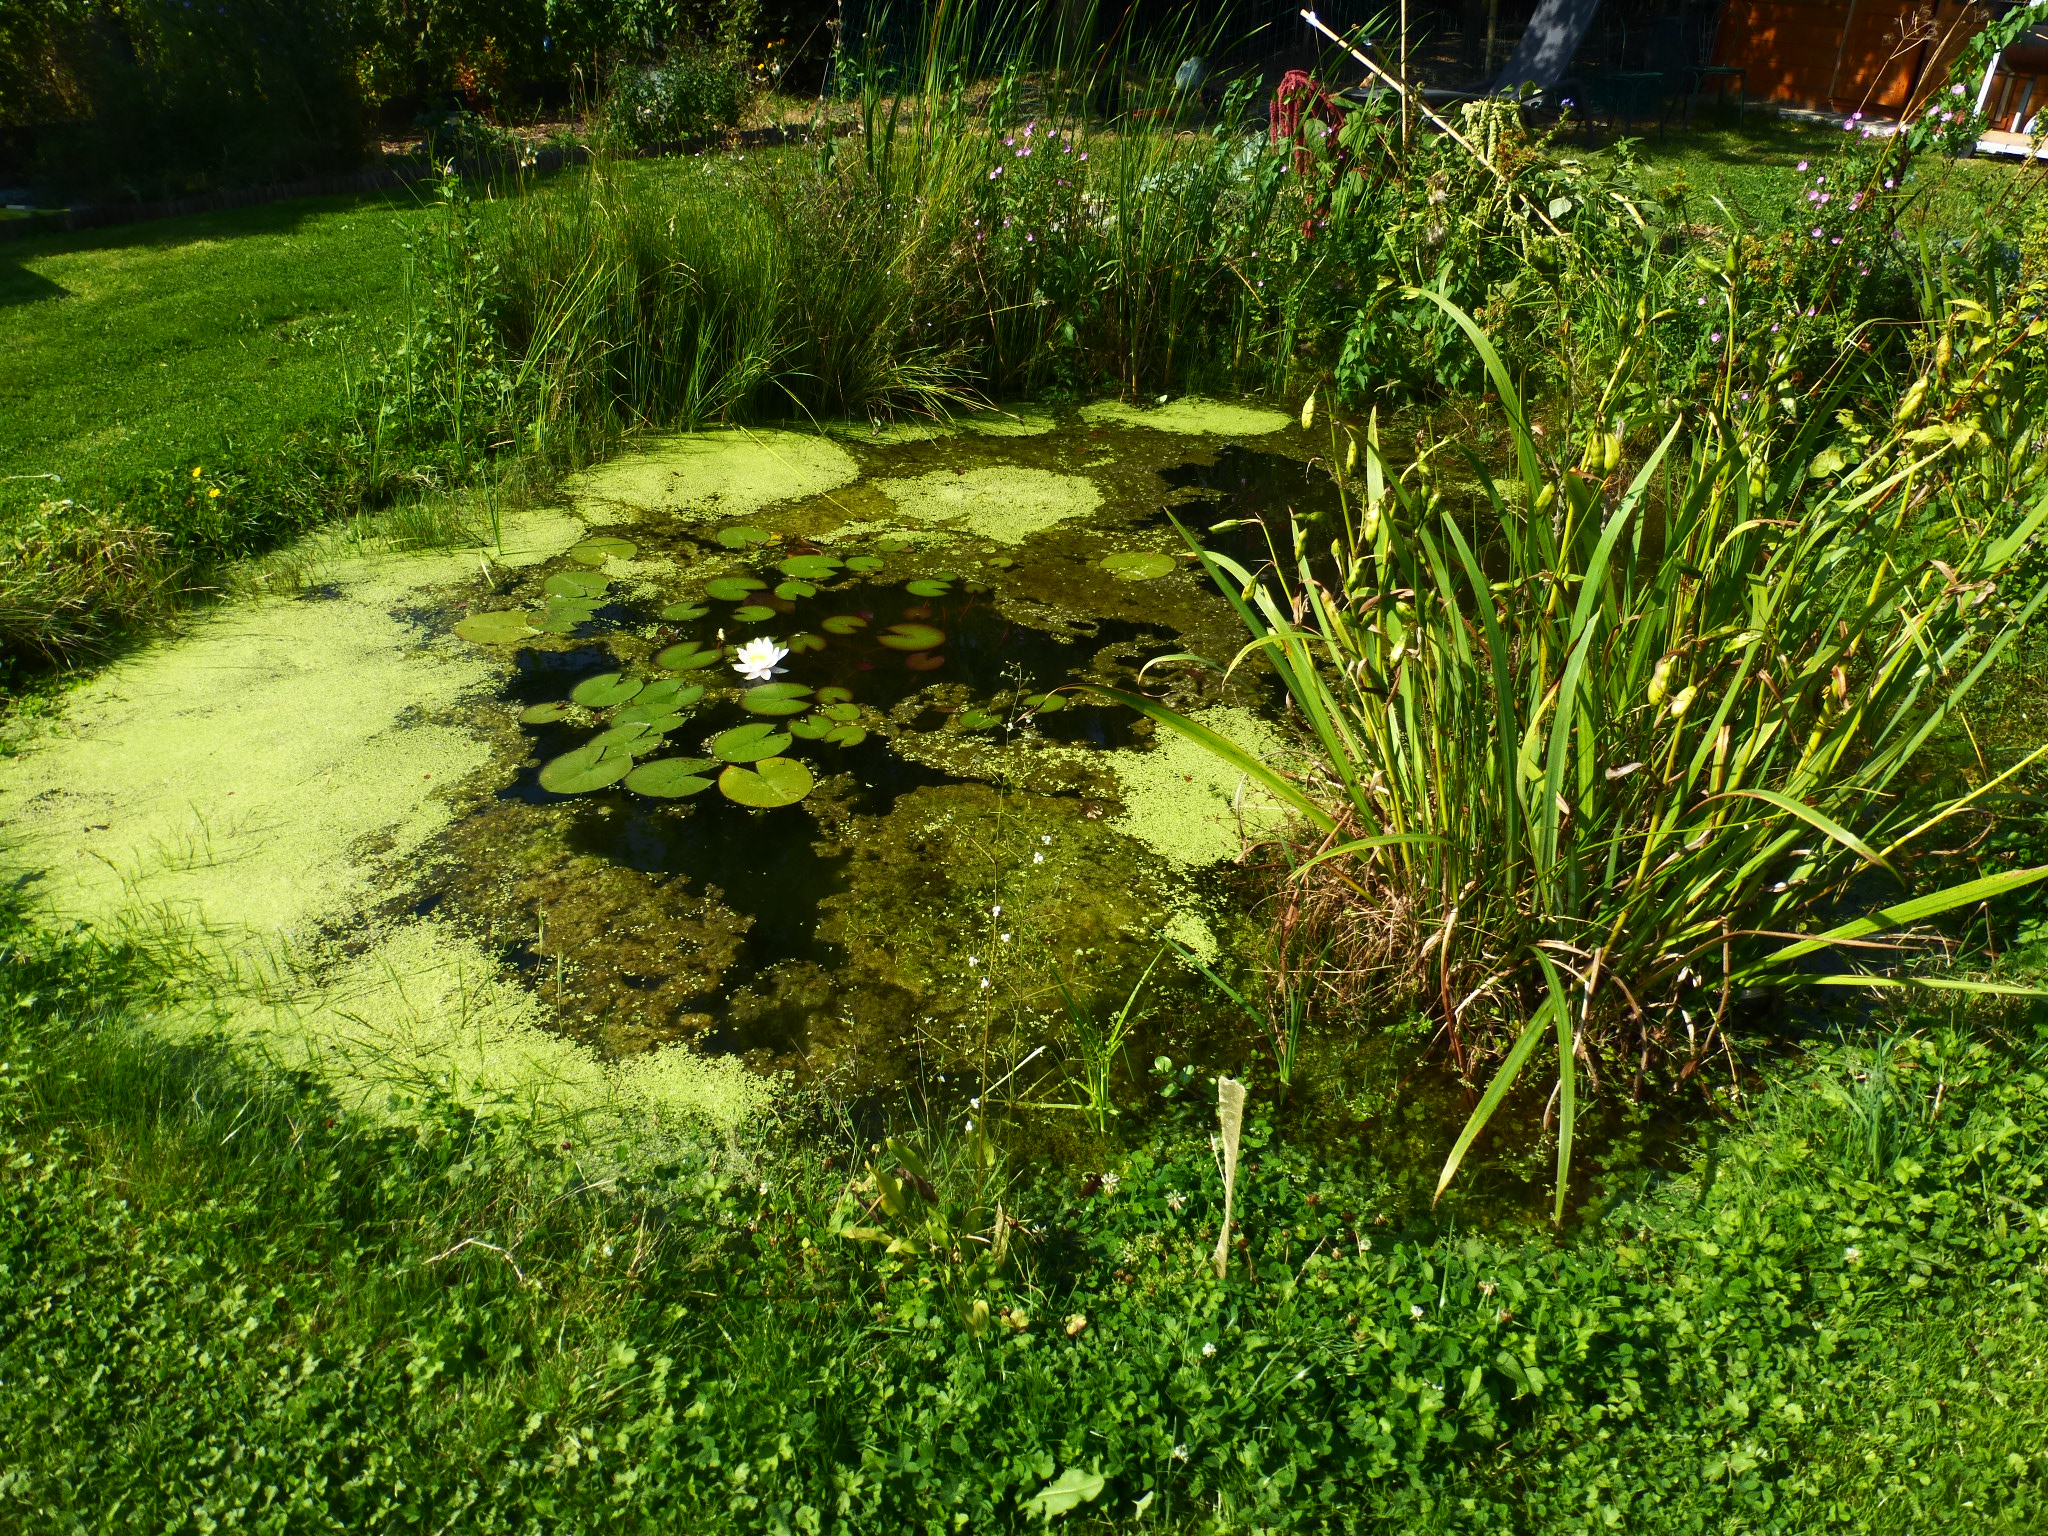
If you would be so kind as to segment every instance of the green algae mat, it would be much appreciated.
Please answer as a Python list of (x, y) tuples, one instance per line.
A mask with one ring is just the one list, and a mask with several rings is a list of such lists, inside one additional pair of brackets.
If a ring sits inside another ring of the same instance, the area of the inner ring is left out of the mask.
[[(1159, 407), (986, 414), (945, 428), (719, 431), (649, 440), (569, 482), (564, 505), (512, 521), (491, 550), (336, 559), (302, 596), (231, 606), (81, 686), (0, 763), (0, 854), (55, 913), (175, 946), (204, 973), (181, 1024), (239, 1031), (360, 1084), (365, 1104), (436, 1088), (524, 1114), (619, 1115), (680, 1106), (735, 1120), (791, 1079), (852, 1099), (917, 1083), (987, 1081), (991, 1061), (1029, 1062), (1056, 1087), (1065, 1049), (1059, 991), (1127, 987), (1167, 939), (1211, 955), (1254, 918), (1242, 856), (1278, 823), (1236, 771), (1093, 695), (1090, 685), (1143, 689), (1286, 758), (1271, 696), (1255, 666), (1223, 673), (1245, 638), (1174, 525), (1215, 536), (1256, 564), (1266, 516), (1336, 507), (1310, 441), (1283, 414), (1189, 399)], [(1133, 1051), (1194, 1045), (1172, 976)]]

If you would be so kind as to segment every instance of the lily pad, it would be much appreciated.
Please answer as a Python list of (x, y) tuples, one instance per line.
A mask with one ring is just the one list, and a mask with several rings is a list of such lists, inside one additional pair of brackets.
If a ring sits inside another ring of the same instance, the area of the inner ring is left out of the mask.
[(742, 601), (752, 592), (763, 590), (767, 583), (750, 576), (727, 576), (713, 579), (705, 584), (705, 591), (708, 596), (723, 601)]
[(837, 727), (832, 720), (814, 715), (790, 722), (787, 729), (793, 737), (806, 740), (823, 740)]
[(703, 697), (705, 689), (703, 684), (686, 683), (679, 679), (661, 679), (648, 684), (636, 698), (633, 707), (638, 708), (660, 705), (668, 709), (683, 709), (692, 706)]
[(887, 563), (881, 557), (868, 555), (850, 557), (846, 562), (847, 570), (864, 573), (880, 569)]
[(854, 634), (866, 627), (869, 621), (864, 617), (857, 615), (834, 615), (823, 620), (821, 626), (827, 633), (844, 636)]
[(696, 641), (686, 641), (664, 649), (655, 656), (655, 665), (670, 671), (688, 671), (710, 667), (719, 660), (719, 652)]
[(971, 709), (962, 712), (955, 717), (961, 729), (968, 731), (977, 731), (989, 729), (1001, 723), (1001, 717), (983, 710)]
[(759, 761), (753, 769), (729, 766), (719, 775), (719, 788), (726, 797), (742, 805), (762, 809), (775, 809), (796, 803), (810, 793), (816, 783), (812, 774), (801, 762), (789, 758), (769, 757)]
[(709, 609), (701, 605), (685, 601), (670, 605), (661, 611), (661, 617), (665, 620), (678, 623), (694, 621), (708, 615)]
[(642, 795), (655, 798), (681, 798), (697, 794), (711, 787), (714, 781), (700, 771), (714, 765), (710, 759), (658, 759), (636, 766), (625, 778), (625, 788)]
[(868, 732), (858, 725), (841, 725), (832, 731), (825, 739), (830, 743), (845, 746), (857, 746), (865, 740)]
[(618, 710), (611, 716), (614, 725), (645, 724), (654, 734), (665, 734), (677, 728), (687, 717), (664, 702), (649, 704), (636, 702)]
[(571, 697), (574, 702), (588, 708), (603, 709), (626, 703), (637, 695), (645, 686), (644, 680), (624, 677), (619, 673), (606, 673), (583, 680), (572, 692)]
[(907, 583), (905, 590), (912, 595), (923, 597), (939, 597), (947, 595), (950, 590), (950, 583), (936, 578), (921, 578)]
[(1066, 707), (1067, 702), (1064, 696), (1057, 694), (1039, 694), (1025, 697), (1022, 702), (1028, 708), (1039, 714), (1056, 712)]
[(1105, 557), (1100, 563), (1102, 568), (1117, 579), (1128, 581), (1143, 581), (1156, 580), (1169, 574), (1176, 569), (1176, 562), (1172, 556), (1160, 553), (1118, 552)]
[(808, 701), (811, 690), (805, 685), (787, 682), (772, 682), (746, 690), (740, 701), (743, 708), (752, 714), (774, 716), (798, 714), (810, 707)]
[(718, 531), (717, 539), (720, 544), (729, 549), (740, 549), (769, 542), (770, 536), (766, 531), (751, 525), (735, 525)]
[(596, 536), (580, 542), (568, 551), (569, 557), (583, 564), (596, 566), (611, 558), (631, 560), (638, 549), (632, 541), (613, 536)]
[(557, 794), (582, 794), (600, 789), (622, 780), (633, 768), (633, 758), (630, 752), (595, 740), (552, 760), (541, 769), (539, 779), (542, 788)]
[(853, 698), (852, 692), (843, 686), (829, 685), (818, 690), (815, 696), (820, 704), (828, 705), (846, 703)]
[(777, 568), (786, 576), (815, 581), (833, 579), (839, 572), (841, 562), (837, 557), (821, 554), (802, 554), (788, 557), (779, 562)]
[(877, 538), (876, 547), (884, 551), (893, 552), (899, 551), (910, 547), (911, 540), (901, 535), (891, 534)]
[(549, 611), (532, 619), (532, 629), (540, 633), (559, 634), (573, 634), (580, 623), (587, 621), (590, 616)]
[(826, 643), (822, 636), (801, 632), (786, 638), (785, 647), (791, 654), (801, 654), (824, 649)]
[(599, 597), (606, 593), (610, 584), (609, 578), (595, 571), (581, 570), (568, 570), (549, 575), (544, 584), (543, 591), (550, 596), (581, 598)]
[(768, 621), (776, 617), (776, 609), (758, 604), (746, 604), (733, 611), (732, 619), (737, 622), (750, 624)]
[(945, 666), (945, 658), (940, 654), (929, 652), (922, 652), (906, 656), (904, 665), (911, 670), (921, 672), (935, 671)]
[(782, 600), (792, 602), (815, 595), (818, 589), (813, 582), (798, 580), (788, 580), (778, 584), (774, 589), (775, 595)]
[(708, 749), (717, 760), (729, 763), (745, 763), (773, 757), (789, 746), (791, 737), (775, 725), (760, 722), (741, 725), (719, 734), (708, 743)]
[(879, 638), (881, 644), (888, 648), (910, 652), (928, 651), (943, 644), (946, 638), (944, 632), (928, 624), (914, 623), (900, 623), (892, 626)]
[(470, 615), (454, 624), (454, 633), (461, 638), (482, 644), (514, 644), (532, 637), (534, 628), (526, 612), (519, 610), (500, 610)]
[(860, 712), (858, 706), (848, 702), (824, 702), (824, 695), (828, 690), (821, 690), (817, 696), (821, 703), (820, 713), (832, 720), (843, 723), (858, 720)]
[(591, 747), (630, 747), (651, 734), (648, 723), (636, 721), (613, 725), (584, 745)]
[(561, 702), (549, 702), (528, 707), (518, 716), (523, 724), (539, 724), (552, 723), (567, 718), (570, 706)]

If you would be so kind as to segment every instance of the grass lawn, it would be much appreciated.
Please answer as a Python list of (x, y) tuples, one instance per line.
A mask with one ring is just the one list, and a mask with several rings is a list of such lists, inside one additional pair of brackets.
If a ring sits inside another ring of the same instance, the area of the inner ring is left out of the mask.
[(59, 474), (69, 491), (124, 480), (233, 447), (246, 455), (332, 412), (345, 398), (349, 372), (404, 309), (406, 234), (419, 220), (418, 203), (404, 192), (296, 201), (109, 229), (38, 237), (0, 246), (0, 305), (9, 342), (0, 352), (0, 475)]
[[(1713, 198), (1739, 223), (1770, 231), (1784, 223), (1813, 174), (1827, 174), (1852, 137), (1842, 133), (1837, 122), (1811, 123), (1754, 110), (1739, 128), (1730, 117), (1707, 116), (1685, 131), (1674, 126), (1660, 136), (1652, 125), (1635, 138), (1636, 151), (1648, 168), (1652, 185), (1666, 185), (1681, 178), (1696, 197), (1692, 217), (1723, 222)], [(1988, 209), (2037, 192), (2048, 178), (2037, 169), (2006, 160), (1974, 159), (1945, 164), (1933, 156), (1921, 158), (1914, 173), (1928, 194), (1919, 205), (1924, 219), (1936, 229), (1967, 227)]]

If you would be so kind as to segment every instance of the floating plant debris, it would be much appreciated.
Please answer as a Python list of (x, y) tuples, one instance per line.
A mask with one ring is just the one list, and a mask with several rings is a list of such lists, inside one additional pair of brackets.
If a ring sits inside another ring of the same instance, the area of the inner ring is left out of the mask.
[(746, 763), (774, 757), (789, 746), (791, 738), (784, 730), (766, 723), (748, 723), (720, 733), (708, 743), (708, 749), (717, 760), (729, 763)]
[(794, 804), (810, 793), (816, 781), (802, 762), (782, 757), (768, 757), (757, 762), (753, 769), (731, 766), (723, 769), (717, 786), (727, 798), (752, 809), (775, 809)]
[(531, 638), (535, 630), (526, 612), (519, 610), (499, 610), (470, 615), (454, 624), (454, 633), (463, 639), (482, 644), (515, 644)]
[(710, 788), (714, 781), (701, 775), (703, 770), (716, 766), (713, 759), (658, 759), (638, 765), (624, 779), (625, 788), (649, 798), (675, 799), (691, 796)]
[(1116, 552), (1101, 560), (1101, 567), (1117, 579), (1129, 581), (1147, 581), (1159, 579), (1171, 573), (1176, 567), (1177, 562), (1172, 556), (1161, 553)]
[(580, 563), (594, 566), (603, 564), (607, 559), (631, 560), (638, 549), (632, 541), (613, 536), (596, 536), (584, 540), (571, 548), (568, 552), (570, 558)]

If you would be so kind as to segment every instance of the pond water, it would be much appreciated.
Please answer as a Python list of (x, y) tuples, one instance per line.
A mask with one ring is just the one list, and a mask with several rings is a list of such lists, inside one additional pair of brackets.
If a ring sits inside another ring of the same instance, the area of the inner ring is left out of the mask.
[[(951, 432), (842, 434), (823, 445), (773, 433), (656, 441), (571, 483), (588, 534), (573, 547), (434, 617), (499, 659), (496, 696), (477, 710), (503, 766), (426, 853), (407, 902), (476, 934), (520, 971), (558, 1031), (609, 1057), (693, 1047), (856, 1098), (914, 1081), (929, 1096), (943, 1080), (964, 1095), (998, 1078), (1051, 1097), (1071, 1096), (1064, 989), (1085, 1006), (1116, 1007), (1170, 938), (1212, 959), (1253, 916), (1237, 855), (1276, 820), (1235, 771), (1085, 691), (1086, 683), (1135, 688), (1148, 661), (1183, 652), (1227, 663), (1245, 636), (1176, 531), (1335, 500), (1309, 440), (1279, 414), (1222, 407), (1232, 434), (1086, 415)], [(1249, 1048), (1172, 959), (1152, 971), (1127, 1059), (1194, 1052), (1219, 1065)], [(1271, 752), (1274, 699), (1258, 676), (1176, 664), (1144, 673), (1144, 689)], [(809, 494), (752, 495), (717, 472), (742, 473), (766, 450)], [(747, 647), (767, 642), (767, 666), (743, 678)], [(1228, 536), (1242, 558), (1261, 541), (1238, 528)]]

